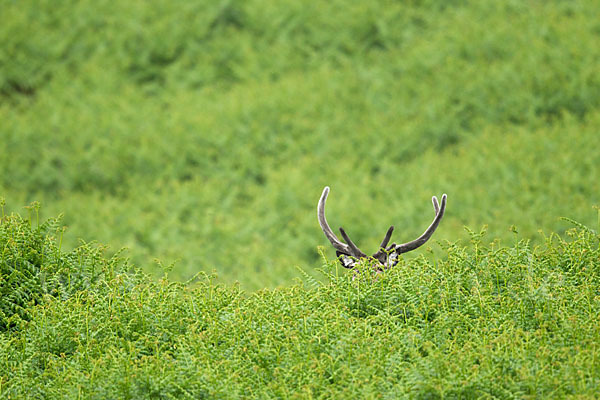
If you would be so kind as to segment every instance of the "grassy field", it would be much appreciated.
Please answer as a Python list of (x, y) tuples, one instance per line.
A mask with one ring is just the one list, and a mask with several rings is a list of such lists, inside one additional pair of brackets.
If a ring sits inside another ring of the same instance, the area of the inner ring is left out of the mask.
[(596, 1), (501, 1), (479, 2), (458, 1), (370, 2), (357, 1), (281, 2), (242, 1), (197, 2), (131, 1), (117, 4), (107, 1), (0, 1), (0, 195), (6, 199), (6, 212), (24, 212), (21, 206), (40, 200), (43, 219), (64, 213), (64, 249), (74, 249), (80, 239), (108, 244), (113, 253), (126, 246), (132, 262), (157, 277), (163, 272), (154, 259), (173, 267), (172, 279), (187, 280), (199, 271), (216, 272), (221, 283), (239, 282), (247, 290), (292, 285), (299, 266), (310, 273), (320, 264), (317, 246), (328, 245), (317, 224), (314, 208), (324, 185), (332, 186), (328, 214), (334, 228), (343, 224), (363, 248), (375, 249), (390, 223), (396, 225), (395, 241), (407, 241), (420, 234), (431, 220), (430, 196), (448, 193), (448, 212), (434, 239), (442, 242), (469, 239), (462, 226), (478, 229), (487, 224), (490, 237), (512, 244), (510, 226), (517, 225), (523, 238), (543, 243), (538, 231), (563, 233), (569, 226), (557, 218), (566, 215), (593, 227), (596, 221), (591, 206), (599, 203), (600, 33)]

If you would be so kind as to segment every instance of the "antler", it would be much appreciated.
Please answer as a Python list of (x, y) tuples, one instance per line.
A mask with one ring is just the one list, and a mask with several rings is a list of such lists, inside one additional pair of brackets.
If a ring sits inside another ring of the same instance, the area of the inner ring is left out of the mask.
[(342, 227), (339, 228), (339, 229), (342, 236), (345, 241), (347, 242), (348, 246), (352, 252), (352, 253), (349, 254), (352, 255), (358, 258), (365, 257), (366, 257), (366, 254), (361, 251), (352, 241), (348, 236)]
[(421, 246), (428, 241), (433, 234), (437, 228), (444, 214), (446, 206), (447, 194), (442, 194), (441, 209), (439, 205), (437, 197), (435, 196), (432, 197), (432, 201), (435, 213), (436, 214), (432, 223), (422, 235), (416, 239), (412, 241), (402, 244), (394, 246), (395, 251), (399, 254), (408, 252), (413, 250)]
[(394, 243), (388, 248), (386, 249), (387, 244), (388, 244), (395, 226), (390, 226), (383, 240), (379, 246), (380, 250), (373, 255), (373, 257), (379, 260), (383, 263), (386, 256), (393, 248), (395, 248), (396, 244)]
[(361, 251), (350, 239), (344, 230), (340, 227), (340, 232), (343, 238), (348, 244), (343, 243), (338, 239), (329, 226), (325, 217), (325, 205), (329, 192), (329, 187), (325, 187), (320, 198), (317, 211), (319, 223), (325, 235), (335, 249), (345, 254), (353, 256), (357, 258), (366, 257), (366, 254)]
[[(390, 253), (395, 253), (394, 259), (397, 259), (397, 255), (414, 250), (421, 246), (429, 240), (437, 228), (444, 214), (446, 206), (447, 195), (443, 193), (441, 201), (441, 208), (436, 196), (431, 197), (434, 209), (435, 215), (433, 222), (421, 236), (414, 240), (403, 244), (397, 245), (393, 243), (386, 248), (391, 238), (394, 226), (390, 227), (380, 245), (379, 249), (372, 257), (376, 259), (382, 264), (389, 266), (386, 262)], [(338, 252), (357, 258), (367, 258), (366, 254), (361, 251), (352, 241), (345, 232), (343, 228), (339, 228), (341, 234), (346, 243), (341, 242), (333, 232), (329, 226), (325, 217), (325, 205), (329, 192), (329, 187), (325, 187), (319, 201), (317, 211), (319, 223), (324, 233), (327, 238)]]

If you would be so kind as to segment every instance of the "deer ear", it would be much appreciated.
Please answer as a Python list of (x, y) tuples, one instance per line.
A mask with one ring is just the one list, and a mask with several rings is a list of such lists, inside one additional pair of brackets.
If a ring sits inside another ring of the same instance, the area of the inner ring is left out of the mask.
[(336, 255), (342, 266), (349, 269), (353, 268), (356, 264), (357, 260), (354, 258), (346, 254), (339, 251), (336, 251)]

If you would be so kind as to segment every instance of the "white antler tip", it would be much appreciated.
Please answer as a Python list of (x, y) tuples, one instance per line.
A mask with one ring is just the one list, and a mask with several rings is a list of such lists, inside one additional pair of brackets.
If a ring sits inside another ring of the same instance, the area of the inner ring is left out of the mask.
[(323, 190), (321, 197), (321, 201), (325, 201), (328, 196), (330, 190), (328, 186), (326, 186)]

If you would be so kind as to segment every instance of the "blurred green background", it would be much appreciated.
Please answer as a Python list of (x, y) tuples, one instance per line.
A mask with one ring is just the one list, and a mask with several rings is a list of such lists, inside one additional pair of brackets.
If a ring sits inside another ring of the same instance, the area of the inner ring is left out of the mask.
[[(108, 244), (114, 252), (125, 245), (133, 262), (151, 273), (162, 273), (154, 259), (176, 264), (170, 276), (184, 280), (199, 271), (216, 271), (223, 282), (239, 281), (246, 290), (290, 284), (299, 274), (296, 265), (309, 272), (322, 263), (316, 247), (323, 244), (329, 257), (335, 256), (316, 222), (316, 203), (325, 184), (331, 186), (327, 216), (333, 228), (343, 225), (363, 250), (374, 252), (390, 223), (396, 226), (393, 241), (409, 241), (421, 233), (433, 218), (430, 196), (448, 193), (448, 213), (433, 239), (440, 241), (468, 238), (463, 225), (476, 229), (488, 224), (489, 238), (513, 243), (510, 225), (518, 225), (520, 236), (541, 242), (540, 230), (561, 232), (571, 226), (557, 218), (565, 215), (595, 228), (600, 191), (600, 8), (597, 1), (295, 1), (23, 1), (0, 0), (0, 195), (6, 199), (6, 211), (25, 213), (23, 205), (40, 200), (43, 218), (64, 213), (65, 247), (73, 247), (80, 239)], [(433, 241), (424, 247), (440, 248)]]

